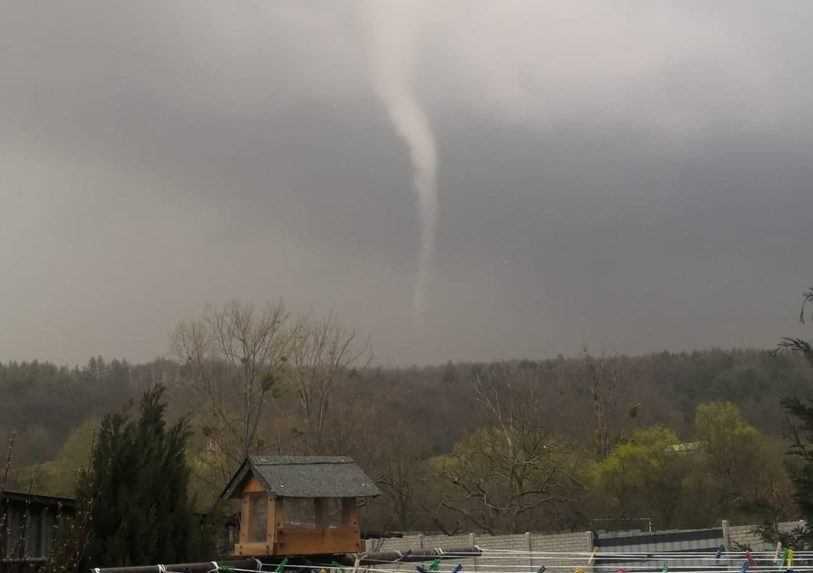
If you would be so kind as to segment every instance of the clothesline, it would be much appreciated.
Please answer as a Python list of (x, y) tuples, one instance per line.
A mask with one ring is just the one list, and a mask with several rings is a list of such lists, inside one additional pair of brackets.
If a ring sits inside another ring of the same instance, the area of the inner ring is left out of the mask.
[[(217, 565), (215, 561), (209, 573), (285, 573), (289, 571), (308, 570), (314, 573), (413, 573), (543, 573), (549, 569), (558, 572), (584, 573), (588, 572), (618, 573), (654, 572), (658, 573), (813, 573), (813, 551), (794, 551), (790, 549), (767, 551), (725, 551), (721, 549), (714, 552), (606, 552), (526, 551), (511, 549), (485, 549), (477, 546), (478, 552), (440, 552), (442, 559), (435, 559), (427, 566), (396, 560), (374, 560), (371, 567), (369, 558), (359, 554), (354, 565), (345, 565), (335, 562), (328, 564), (306, 564), (282, 562), (278, 564), (258, 564), (258, 569), (243, 569)], [(653, 565), (634, 565), (631, 561), (650, 561)], [(160, 573), (183, 573), (168, 570), (159, 565)], [(521, 559), (528, 563), (515, 563)]]

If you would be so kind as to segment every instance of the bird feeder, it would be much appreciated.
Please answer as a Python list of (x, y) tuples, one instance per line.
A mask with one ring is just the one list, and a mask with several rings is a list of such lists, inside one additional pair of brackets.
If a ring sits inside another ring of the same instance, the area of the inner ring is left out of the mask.
[(251, 456), (246, 459), (232, 478), (222, 495), (221, 499), (241, 499), (239, 537), (234, 549), (234, 556), (288, 556), (357, 553), (362, 551), (357, 499), (377, 496), (381, 493), (369, 477), (349, 457)]

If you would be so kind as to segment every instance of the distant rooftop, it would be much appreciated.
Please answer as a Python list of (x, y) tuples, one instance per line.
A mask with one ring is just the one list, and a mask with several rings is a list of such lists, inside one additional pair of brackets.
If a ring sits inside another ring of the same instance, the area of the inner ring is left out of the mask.
[(246, 459), (232, 478), (221, 496), (227, 498), (239, 496), (239, 487), (251, 476), (263, 483), (268, 494), (279, 497), (332, 498), (375, 497), (381, 493), (373, 482), (351, 458), (339, 456), (251, 456)]
[(67, 497), (38, 494), (20, 491), (5, 489), (0, 489), (0, 499), (5, 499), (20, 502), (37, 504), (42, 505), (63, 505), (69, 507), (74, 507), (76, 499)]
[(678, 453), (688, 453), (696, 451), (700, 449), (701, 443), (697, 441), (693, 442), (685, 442), (672, 445), (667, 448), (667, 451)]

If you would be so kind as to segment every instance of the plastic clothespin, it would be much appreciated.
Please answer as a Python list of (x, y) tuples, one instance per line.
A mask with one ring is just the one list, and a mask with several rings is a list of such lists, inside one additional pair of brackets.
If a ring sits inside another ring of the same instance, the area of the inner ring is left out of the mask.
[(334, 560), (335, 561), (331, 561), (330, 566), (332, 569), (340, 573), (344, 573), (344, 570), (343, 565)]
[(453, 568), (451, 573), (461, 573), (461, 572), (463, 569), (463, 565), (459, 563)]
[(431, 562), (430, 562), (428, 570), (431, 572), (438, 572), (440, 568), (441, 560), (439, 559), (435, 559)]
[(743, 573), (748, 573), (750, 565), (750, 564), (746, 559), (742, 564), (740, 572)]
[(755, 565), (755, 561), (750, 550), (747, 550), (745, 554), (745, 558), (749, 565), (750, 566), (751, 566)]
[(286, 566), (288, 562), (288, 558), (286, 556), (277, 566), (275, 570), (275, 573), (283, 573)]
[(718, 559), (721, 557), (722, 553), (724, 550), (724, 545), (720, 545), (717, 550), (716, 553), (715, 558)]
[(794, 550), (790, 547), (787, 551), (787, 566), (789, 569), (793, 567), (793, 563), (795, 554)]
[(545, 565), (541, 565), (537, 570), (537, 572), (535, 573), (545, 573), (546, 569), (546, 567)]
[(661, 570), (661, 573), (668, 573), (668, 565), (664, 563)]
[(421, 565), (420, 564), (416, 566), (416, 569), (417, 573), (428, 573), (426, 569)]

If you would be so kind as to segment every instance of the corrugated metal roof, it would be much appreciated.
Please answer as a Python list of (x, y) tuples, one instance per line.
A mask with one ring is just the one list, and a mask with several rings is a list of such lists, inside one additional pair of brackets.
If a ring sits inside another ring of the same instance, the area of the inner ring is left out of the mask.
[(232, 479), (224, 492), (223, 497), (230, 497), (237, 494), (236, 489), (245, 479), (249, 473), (264, 483), (269, 494), (280, 497), (303, 497), (307, 498), (326, 497), (332, 498), (375, 497), (381, 493), (374, 483), (350, 457), (308, 456), (249, 456)]

